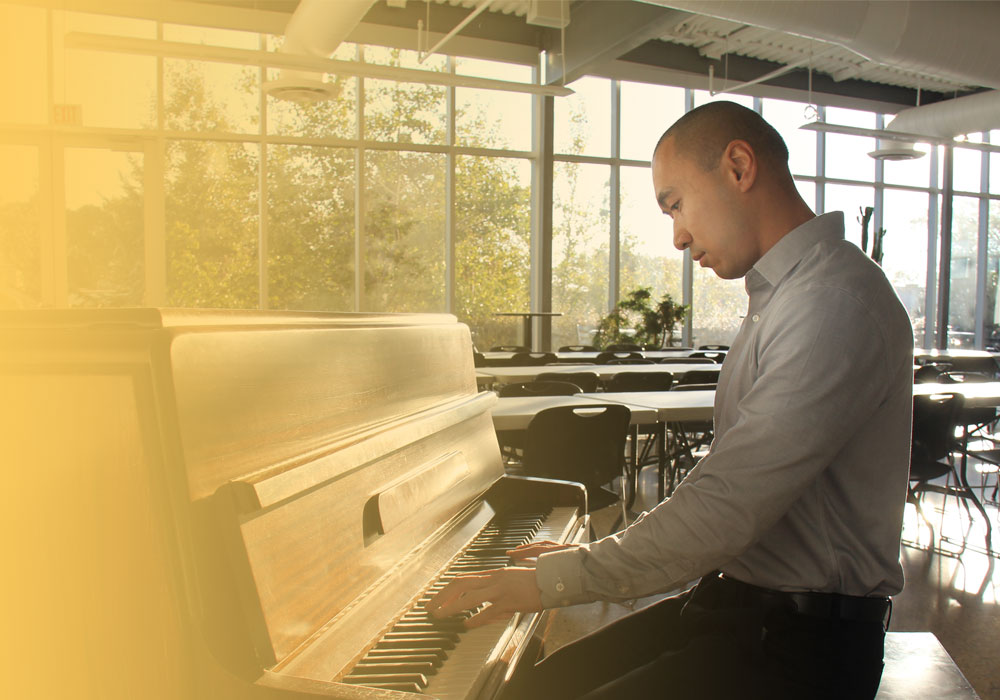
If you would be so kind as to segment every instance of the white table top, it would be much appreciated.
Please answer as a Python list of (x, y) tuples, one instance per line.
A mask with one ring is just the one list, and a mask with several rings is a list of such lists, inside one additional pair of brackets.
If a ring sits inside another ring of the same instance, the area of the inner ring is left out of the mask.
[(604, 400), (625, 403), (631, 405), (645, 406), (656, 410), (658, 420), (662, 422), (693, 421), (712, 420), (714, 413), (715, 390), (697, 390), (691, 391), (620, 392), (592, 393), (577, 394), (578, 397), (592, 399), (603, 398)]
[(913, 389), (914, 395), (927, 395), (947, 393), (961, 394), (964, 398), (966, 407), (995, 407), (1000, 406), (1000, 382), (967, 382), (965, 383), (926, 383), (914, 384)]
[(704, 364), (700, 364), (600, 365), (550, 365), (515, 367), (485, 367), (477, 368), (477, 372), (493, 375), (501, 383), (514, 383), (535, 380), (540, 373), (569, 373), (585, 371), (597, 373), (603, 382), (615, 374), (633, 372), (668, 372), (675, 375), (679, 375), (691, 370), (721, 370), (721, 365), (709, 362)]
[(974, 358), (985, 357), (992, 357), (991, 353), (983, 350), (956, 348), (941, 349), (927, 348), (914, 348), (914, 357), (940, 357), (945, 358), (950, 357), (963, 358), (970, 357)]
[[(671, 350), (664, 349), (649, 351), (638, 351), (644, 358), (653, 359), (664, 359), (674, 357), (686, 357), (692, 354), (696, 350), (682, 349)], [(561, 360), (594, 361), (601, 352), (583, 351), (581, 352), (559, 352), (553, 353)], [(513, 352), (489, 351), (481, 353), (487, 360), (509, 360), (514, 356)], [(725, 351), (704, 351), (708, 352), (719, 352), (725, 355)]]
[(598, 395), (589, 395), (585, 397), (581, 395), (570, 396), (511, 397), (499, 398), (492, 410), (494, 428), (499, 431), (512, 430), (524, 430), (537, 413), (545, 409), (560, 406), (578, 406), (598, 404), (625, 404), (631, 411), (630, 425), (651, 424), (657, 422), (657, 410), (646, 406), (631, 405), (623, 401), (614, 401), (602, 398)]

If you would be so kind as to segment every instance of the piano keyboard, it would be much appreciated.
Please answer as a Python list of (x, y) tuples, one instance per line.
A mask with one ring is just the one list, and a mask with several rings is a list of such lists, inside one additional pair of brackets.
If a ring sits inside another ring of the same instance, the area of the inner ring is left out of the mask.
[[(379, 688), (427, 694), (441, 699), (466, 697), (480, 676), (485, 676), (484, 667), (491, 654), (513, 626), (495, 623), (470, 630), (464, 628), (463, 623), (473, 612), (447, 619), (433, 619), (424, 607), (432, 595), (457, 576), (505, 567), (512, 562), (505, 551), (529, 542), (545, 540), (565, 541), (566, 518), (550, 511), (546, 513), (522, 513), (495, 517), (477, 536), (415, 603), (380, 639), (340, 682)], [(554, 511), (572, 511), (576, 509), (555, 508)]]

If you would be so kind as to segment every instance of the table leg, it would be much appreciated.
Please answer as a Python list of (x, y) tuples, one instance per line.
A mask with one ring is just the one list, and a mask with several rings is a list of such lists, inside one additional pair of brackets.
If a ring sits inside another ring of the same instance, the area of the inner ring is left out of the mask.
[(990, 518), (981, 502), (969, 484), (967, 472), (968, 456), (968, 443), (969, 439), (968, 426), (965, 426), (963, 432), (963, 439), (961, 465), (959, 474), (961, 487), (983, 517), (986, 524), (986, 548), (988, 553), (992, 553), (992, 528)]
[(523, 316), (523, 345), (528, 348), (529, 353), (534, 351), (532, 343), (532, 317), (527, 315)]

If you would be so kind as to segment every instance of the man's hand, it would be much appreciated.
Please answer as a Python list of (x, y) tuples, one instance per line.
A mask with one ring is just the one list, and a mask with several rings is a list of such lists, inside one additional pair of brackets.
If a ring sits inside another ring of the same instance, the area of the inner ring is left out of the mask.
[(504, 619), (517, 612), (537, 612), (543, 610), (533, 568), (508, 567), (460, 577), (452, 581), (433, 597), (426, 607), (432, 616), (439, 618), (451, 616), (463, 611), (474, 609), (485, 603), (490, 604), (468, 619), (464, 624), (469, 628), (478, 627), (493, 621)]
[(576, 544), (562, 544), (547, 540), (518, 546), (514, 549), (506, 551), (507, 553), (514, 561), (522, 561), (530, 559), (536, 559), (543, 554), (556, 551), (578, 547)]

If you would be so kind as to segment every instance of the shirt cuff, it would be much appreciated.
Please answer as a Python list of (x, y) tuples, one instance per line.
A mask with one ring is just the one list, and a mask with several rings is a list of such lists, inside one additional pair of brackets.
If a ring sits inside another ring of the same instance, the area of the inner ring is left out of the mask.
[(587, 553), (585, 546), (545, 553), (538, 557), (536, 565), (536, 582), (540, 591), (543, 608), (563, 607), (584, 602), (590, 602), (593, 598), (586, 595), (583, 588), (583, 560)]

